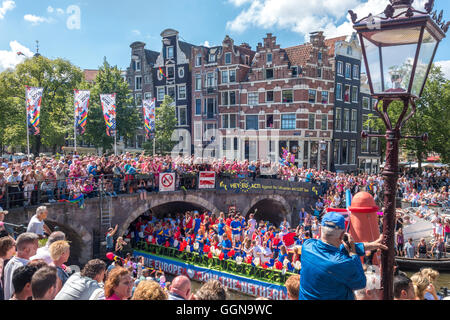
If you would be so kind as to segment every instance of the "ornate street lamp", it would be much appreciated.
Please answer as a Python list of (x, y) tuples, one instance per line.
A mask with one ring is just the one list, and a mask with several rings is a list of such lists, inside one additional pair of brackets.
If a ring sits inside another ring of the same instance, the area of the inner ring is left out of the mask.
[[(415, 114), (416, 108), (415, 101), (421, 96), (438, 46), (448, 30), (450, 23), (442, 20), (443, 12), (438, 13), (433, 12), (434, 0), (429, 0), (425, 5), (424, 11), (420, 11), (412, 7), (413, 0), (390, 0), (390, 4), (386, 8), (384, 12), (376, 16), (370, 15), (360, 20), (353, 11), (349, 11), (356, 31), (359, 35), (370, 88), (372, 97), (379, 99), (375, 109), (386, 126), (386, 136), (387, 141), (386, 162), (383, 174), (385, 179), (384, 198), (385, 209), (383, 231), (385, 242), (389, 250), (382, 253), (382, 285), (384, 289), (384, 300), (393, 300), (393, 272), (395, 255), (394, 248), (396, 201), (396, 196), (398, 176), (399, 140), (403, 138), (414, 138), (428, 140), (426, 134), (421, 137), (405, 137), (401, 135), (401, 131), (407, 121)], [(399, 118), (395, 124), (389, 117), (388, 109), (393, 101), (403, 101), (403, 109)], [(361, 137), (384, 137), (380, 135), (370, 135), (364, 132)]]

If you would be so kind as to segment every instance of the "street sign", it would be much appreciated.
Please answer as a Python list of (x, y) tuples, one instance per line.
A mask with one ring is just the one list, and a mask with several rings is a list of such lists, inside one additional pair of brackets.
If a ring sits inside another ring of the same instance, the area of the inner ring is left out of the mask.
[(162, 173), (161, 175), (160, 173), (159, 186), (160, 192), (176, 191), (175, 190), (175, 173)]
[(200, 172), (199, 175), (199, 189), (214, 189), (215, 187), (215, 172)]

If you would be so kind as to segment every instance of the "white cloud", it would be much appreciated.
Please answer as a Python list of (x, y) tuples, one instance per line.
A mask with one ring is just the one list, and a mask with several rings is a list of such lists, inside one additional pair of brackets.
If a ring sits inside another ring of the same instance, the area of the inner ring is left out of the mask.
[(59, 8), (56, 9), (57, 14), (61, 15), (65, 14), (65, 11), (63, 9)]
[(51, 6), (50, 5), (47, 9), (48, 14), (49, 13), (53, 13), (54, 12), (54, 8)]
[(53, 20), (51, 18), (47, 18), (34, 15), (30, 14), (26, 14), (24, 17), (24, 20), (32, 23), (33, 26), (38, 25), (41, 23), (51, 23)]
[[(242, 7), (242, 10), (234, 20), (227, 22), (227, 29), (233, 32), (241, 33), (253, 26), (265, 29), (277, 29), (293, 31), (308, 37), (309, 33), (315, 31), (323, 30), (326, 37), (332, 37), (344, 35), (350, 35), (354, 30), (347, 10), (352, 9), (358, 16), (358, 18), (362, 18), (371, 13), (375, 15), (383, 12), (386, 7), (389, 3), (387, 0), (318, 0), (302, 1), (300, 5), (298, 0), (228, 0), (228, 2), (233, 4), (238, 7)], [(427, 0), (416, 0), (413, 7), (422, 9)]]
[(137, 36), (140, 36), (141, 34), (141, 32), (139, 30), (135, 29), (136, 30), (132, 30), (132, 33)]
[(1, 6), (0, 9), (0, 20), (2, 20), (5, 16), (6, 12), (9, 11), (13, 10), (16, 6), (14, 1), (10, 0), (5, 0), (7, 1), (3, 1)]
[(205, 41), (203, 44), (203, 46), (208, 47), (208, 48), (212, 46), (210, 45), (209, 41)]
[[(18, 64), (24, 61), (26, 57), (31, 57), (35, 54), (31, 50), (21, 44), (17, 41), (11, 41), (9, 45), (10, 45), (10, 50), (0, 50), (0, 72), (1, 72), (9, 68), (14, 68)], [(25, 56), (16, 54), (21, 51)]]
[(435, 66), (436, 65), (440, 67), (441, 67), (441, 71), (443, 72), (445, 77), (450, 80), (450, 60), (445, 60), (447, 61), (441, 61), (435, 62)]

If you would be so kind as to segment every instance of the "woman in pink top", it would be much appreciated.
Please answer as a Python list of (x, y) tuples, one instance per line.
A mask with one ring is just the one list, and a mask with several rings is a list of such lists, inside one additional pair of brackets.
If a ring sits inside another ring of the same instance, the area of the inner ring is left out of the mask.
[(132, 290), (134, 282), (132, 277), (131, 277), (129, 272), (125, 268), (116, 266), (118, 267), (113, 268), (110, 272), (105, 283), (105, 294), (106, 300), (128, 300), (132, 294)]

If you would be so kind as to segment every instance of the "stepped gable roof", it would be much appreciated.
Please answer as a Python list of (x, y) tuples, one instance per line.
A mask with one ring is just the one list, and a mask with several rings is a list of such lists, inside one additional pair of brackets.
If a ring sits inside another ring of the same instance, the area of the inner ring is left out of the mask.
[(334, 57), (335, 53), (335, 44), (340, 41), (345, 41), (347, 38), (347, 36), (341, 36), (335, 38), (325, 39), (325, 44), (329, 49), (329, 53), (328, 51), (329, 57)]
[(300, 45), (286, 48), (284, 49), (288, 56), (291, 65), (295, 65), (302, 66), (306, 65), (306, 64), (310, 58), (310, 54), (312, 49), (312, 44), (308, 43), (306, 44)]

